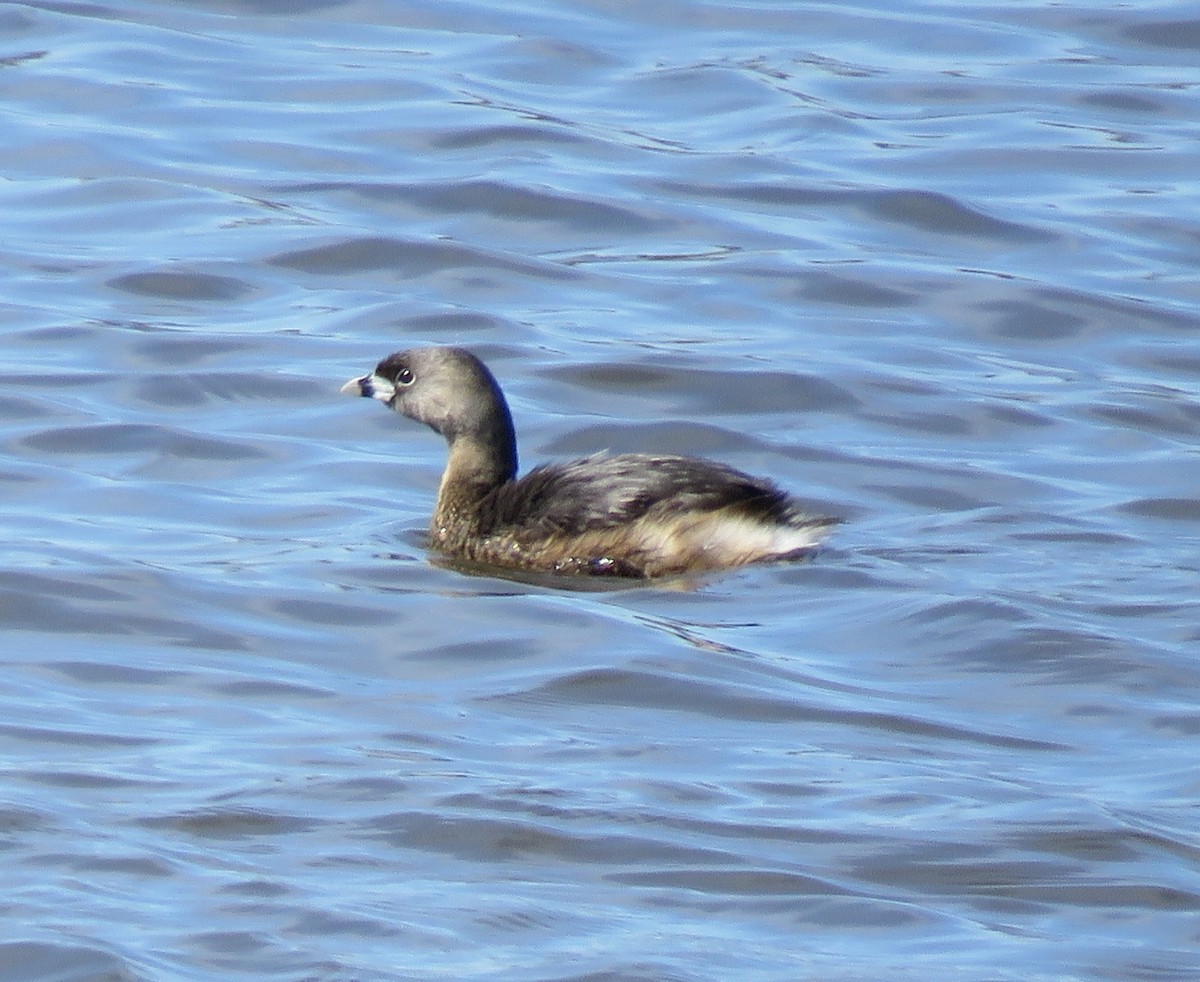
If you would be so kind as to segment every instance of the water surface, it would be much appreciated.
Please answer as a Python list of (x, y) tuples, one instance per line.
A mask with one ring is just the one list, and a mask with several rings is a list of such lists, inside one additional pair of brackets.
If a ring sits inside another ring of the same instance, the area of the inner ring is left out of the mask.
[[(694, 3), (140, 3), (25, 3), (0, 10), (0, 105), (3, 109), (0, 485), (3, 494), (0, 866), (6, 887), (0, 979), (987, 979), (1193, 979), (1200, 970), (1197, 811), (1200, 370), (1195, 85), (1200, 23), (1186, 6)], [(595, 591), (467, 574), (430, 556), (422, 538), (445, 452), (434, 435), (336, 389), (393, 349), (425, 343), (465, 344), (487, 359), (511, 396), (524, 464), (606, 448), (700, 453), (770, 477), (846, 523), (814, 561), (686, 582)]]

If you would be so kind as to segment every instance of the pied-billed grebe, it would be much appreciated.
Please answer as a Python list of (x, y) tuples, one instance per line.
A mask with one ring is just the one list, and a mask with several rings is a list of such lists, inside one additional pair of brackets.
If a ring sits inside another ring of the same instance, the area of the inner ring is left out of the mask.
[(573, 574), (648, 577), (731, 568), (759, 561), (799, 558), (818, 544), (837, 520), (806, 515), (799, 502), (768, 481), (707, 460), (668, 455), (598, 454), (570, 462), (546, 464), (517, 479), (517, 452), (511, 413), (495, 377), (477, 357), (462, 348), (438, 347), (397, 352), (380, 361), (373, 373), (348, 381), (340, 391), (377, 399), (393, 410), (431, 427), (448, 440), (449, 454), (430, 528), (431, 543), (447, 554), (475, 562), (525, 570)]

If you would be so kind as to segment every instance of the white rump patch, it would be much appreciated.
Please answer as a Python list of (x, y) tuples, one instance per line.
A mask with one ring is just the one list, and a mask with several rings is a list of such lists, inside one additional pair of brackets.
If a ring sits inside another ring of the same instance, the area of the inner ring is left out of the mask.
[(633, 529), (639, 549), (647, 555), (657, 557), (664, 565), (687, 569), (723, 569), (798, 555), (819, 545), (830, 532), (829, 526), (815, 521), (809, 526), (795, 527), (770, 524), (748, 517), (719, 512), (687, 514), (670, 521), (649, 519), (635, 523)]
[(695, 529), (703, 538), (700, 544), (705, 551), (717, 557), (741, 556), (740, 562), (751, 562), (774, 557), (779, 558), (814, 548), (825, 538), (829, 530), (827, 526), (815, 525), (797, 528), (788, 526), (768, 525), (749, 518), (722, 516)]

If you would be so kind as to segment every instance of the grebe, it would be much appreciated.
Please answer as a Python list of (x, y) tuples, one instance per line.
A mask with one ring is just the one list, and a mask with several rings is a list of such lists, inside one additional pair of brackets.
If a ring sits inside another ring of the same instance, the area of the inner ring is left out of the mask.
[(802, 558), (823, 540), (837, 520), (807, 515), (799, 502), (772, 483), (709, 460), (671, 455), (601, 453), (568, 462), (543, 464), (518, 479), (516, 441), (510, 410), (495, 377), (477, 357), (460, 347), (432, 347), (394, 353), (381, 360), (372, 373), (348, 381), (340, 391), (377, 399), (393, 410), (430, 427), (447, 439), (449, 453), (429, 531), (432, 544), (447, 555), (494, 566), (552, 573), (649, 578), (732, 568), (756, 562)]

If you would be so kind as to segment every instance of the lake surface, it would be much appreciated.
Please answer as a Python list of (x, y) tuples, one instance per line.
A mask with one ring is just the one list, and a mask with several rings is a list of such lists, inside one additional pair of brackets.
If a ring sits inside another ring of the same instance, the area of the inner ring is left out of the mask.
[[(1193, 980), (1200, 972), (1200, 248), (1200, 18), (1194, 5), (665, 2), (99, 2), (14, 3), (0, 8), (0, 328), (0, 587), (4, 669), (0, 686), (0, 980), (1012, 980)], [(423, 539), (445, 452), (433, 433), (337, 389), (394, 349), (429, 343), (465, 344), (487, 359), (512, 400), (524, 464), (603, 449), (693, 452), (771, 477), (844, 525), (811, 561), (689, 581), (601, 590), (467, 574), (431, 556)]]

